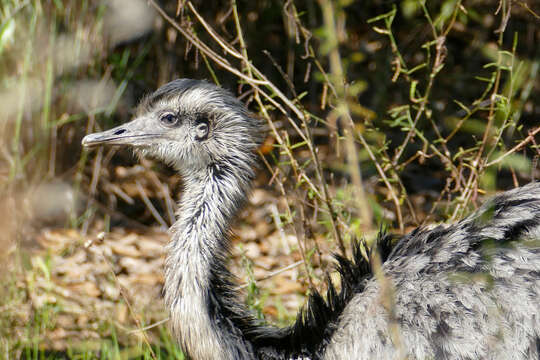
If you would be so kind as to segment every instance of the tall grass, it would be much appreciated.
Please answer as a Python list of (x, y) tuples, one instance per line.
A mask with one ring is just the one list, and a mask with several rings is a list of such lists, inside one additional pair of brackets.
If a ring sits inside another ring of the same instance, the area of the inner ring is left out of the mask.
[[(53, 358), (61, 353), (47, 353), (44, 339), (54, 328), (63, 304), (26, 305), (47, 286), (33, 287), (35, 281), (55, 285), (46, 274), (56, 265), (28, 251), (44, 225), (76, 229), (84, 237), (97, 230), (108, 231), (116, 224), (143, 229), (158, 224), (164, 227), (173, 221), (175, 207), (172, 192), (180, 180), (168, 178), (172, 170), (145, 163), (151, 186), (133, 182), (134, 193), (124, 190), (115, 171), (135, 161), (114, 149), (85, 153), (79, 146), (83, 134), (128, 120), (138, 98), (175, 77), (207, 78), (235, 91), (254, 113), (266, 119), (270, 134), (260, 154), (269, 189), (281, 200), (269, 215), (278, 230), (295, 236), (301, 281), (312, 287), (321, 287), (320, 269), (329, 270), (327, 251), (346, 253), (351, 239), (365, 237), (371, 240), (383, 224), (399, 233), (427, 222), (458, 219), (474, 207), (481, 195), (539, 178), (538, 76), (540, 57), (537, 9), (522, 2), (488, 0), (471, 4), (458, 0), (354, 3), (349, 1), (239, 2), (205, 5), (190, 1), (167, 2), (147, 1), (83, 1), (4, 0), (0, 12), (0, 209), (11, 215), (0, 221), (1, 269), (6, 269), (0, 288), (4, 291), (0, 304), (0, 352), (7, 357)], [(102, 339), (84, 349), (70, 347), (60, 354), (72, 358), (117, 358), (132, 355), (146, 359), (180, 355), (163, 326), (153, 328), (157, 345), (135, 340), (133, 346), (117, 339), (128, 332), (103, 322)], [(261, 313), (267, 295), (259, 291), (248, 260), (244, 260), (250, 306)], [(146, 323), (143, 315), (134, 310), (133, 319), (140, 317), (139, 331)]]

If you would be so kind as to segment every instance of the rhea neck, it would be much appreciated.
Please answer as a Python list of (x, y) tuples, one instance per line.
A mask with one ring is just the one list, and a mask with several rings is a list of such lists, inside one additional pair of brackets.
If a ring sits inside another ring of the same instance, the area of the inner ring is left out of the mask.
[(253, 177), (251, 153), (244, 158), (230, 157), (217, 160), (195, 171), (181, 169), (184, 185), (176, 222), (171, 228), (172, 239), (168, 247), (165, 280), (165, 302), (169, 308), (173, 333), (189, 356), (195, 359), (238, 359), (249, 358), (249, 347), (240, 330), (224, 317), (230, 309), (224, 309), (220, 298), (224, 292), (231, 292), (227, 279), (231, 278), (224, 264), (228, 256), (230, 223), (245, 200)]

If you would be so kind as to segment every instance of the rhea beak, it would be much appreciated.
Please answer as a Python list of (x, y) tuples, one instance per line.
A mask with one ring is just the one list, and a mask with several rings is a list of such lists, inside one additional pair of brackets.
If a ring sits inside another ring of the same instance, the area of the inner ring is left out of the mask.
[(147, 127), (145, 126), (148, 121), (148, 119), (141, 117), (119, 126), (105, 131), (86, 135), (82, 140), (82, 145), (86, 147), (92, 147), (100, 145), (120, 145), (143, 146), (149, 143), (150, 140), (161, 136), (157, 133), (149, 133)]

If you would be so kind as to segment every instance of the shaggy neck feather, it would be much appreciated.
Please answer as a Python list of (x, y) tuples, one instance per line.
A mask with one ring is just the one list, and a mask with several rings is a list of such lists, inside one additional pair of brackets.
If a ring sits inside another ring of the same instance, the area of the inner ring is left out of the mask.
[[(216, 309), (212, 307), (216, 292), (216, 278), (212, 272), (216, 268), (224, 268), (230, 242), (228, 236), (231, 221), (248, 194), (252, 173), (250, 161), (229, 160), (217, 162), (198, 172), (183, 174), (185, 186), (179, 208), (177, 221), (171, 228), (172, 239), (168, 247), (168, 256), (166, 262), (165, 285), (165, 301), (171, 314), (173, 334), (177, 337), (190, 357), (198, 359), (234, 359), (249, 358), (246, 342), (241, 333), (231, 328), (231, 324), (225, 319), (215, 317)], [(230, 171), (244, 164), (246, 172)], [(237, 174), (250, 174), (244, 178)]]

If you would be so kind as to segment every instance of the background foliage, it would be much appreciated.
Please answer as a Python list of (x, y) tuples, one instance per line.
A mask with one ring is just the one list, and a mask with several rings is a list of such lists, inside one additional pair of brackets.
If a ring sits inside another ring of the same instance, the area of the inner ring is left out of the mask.
[[(251, 222), (267, 221), (275, 230), (293, 236), (300, 281), (307, 285), (300, 292), (319, 284), (331, 251), (346, 252), (351, 238), (372, 238), (382, 224), (399, 233), (428, 222), (458, 219), (477, 205), (479, 196), (533, 181), (539, 177), (540, 87), (538, 76), (540, 61), (540, 8), (538, 2), (502, 0), (302, 1), (185, 1), (85, 0), (81, 1), (3, 0), (0, 9), (0, 208), (7, 215), (1, 218), (0, 252), (4, 298), (0, 303), (0, 349), (5, 355), (35, 357), (50, 347), (48, 332), (63, 309), (61, 303), (35, 303), (44, 281), (57, 264), (35, 241), (48, 228), (66, 228), (76, 232), (78, 241), (60, 250), (66, 256), (100, 232), (123, 227), (145, 233), (151, 227), (166, 228), (173, 220), (180, 179), (165, 166), (146, 160), (140, 167), (129, 152), (103, 148), (89, 154), (81, 149), (80, 140), (87, 133), (128, 121), (141, 97), (176, 77), (207, 79), (232, 90), (256, 114), (268, 120), (269, 137), (260, 151), (262, 168), (255, 186), (268, 192), (266, 201), (275, 205)], [(163, 329), (157, 348), (148, 346), (148, 337), (139, 338), (138, 357), (160, 357), (152, 349), (176, 352)], [(116, 358), (130, 337), (105, 343), (99, 353)], [(262, 314), (264, 300), (255, 286), (249, 286), (247, 301)], [(116, 339), (116, 328), (105, 326), (97, 331), (103, 338)], [(253, 279), (250, 262), (244, 257), (242, 278)], [(144, 313), (130, 317), (139, 326)], [(62, 355), (76, 356), (63, 347)], [(250, 212), (241, 215), (249, 223)]]

